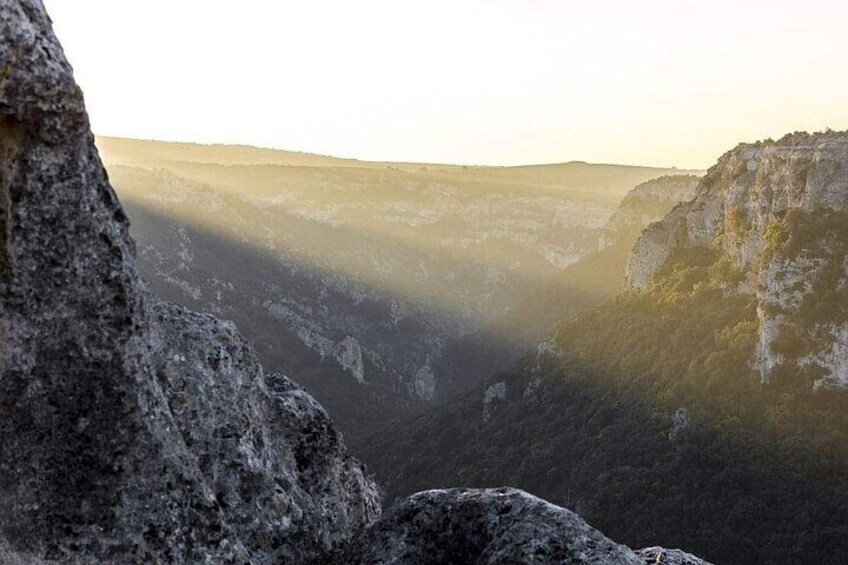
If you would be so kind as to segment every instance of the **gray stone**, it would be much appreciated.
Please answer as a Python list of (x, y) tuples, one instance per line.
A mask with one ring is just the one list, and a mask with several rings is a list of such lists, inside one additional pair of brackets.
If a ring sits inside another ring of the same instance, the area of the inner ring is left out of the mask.
[(81, 94), (39, 0), (0, 0), (0, 353), (0, 531), (16, 551), (50, 559), (80, 562), (259, 562), (276, 558), (300, 562), (338, 545), (380, 513), (376, 489), (358, 462), (350, 458), (326, 414), (304, 391), (283, 377), (264, 375), (251, 350), (230, 324), (162, 302), (150, 294), (138, 275), (127, 219), (108, 181), (95, 148)]
[(484, 392), (482, 418), (483, 422), (488, 422), (492, 415), (494, 406), (492, 405), (497, 401), (503, 401), (507, 399), (508, 384), (504, 381), (500, 381), (489, 386)]
[(688, 409), (684, 407), (681, 407), (676, 410), (672, 417), (672, 425), (667, 438), (671, 441), (676, 441), (690, 430), (692, 423), (692, 418)]
[[(341, 565), (380, 565), (504, 564), (549, 564), (640, 565), (665, 561), (649, 561), (625, 546), (615, 543), (590, 526), (575, 513), (553, 505), (519, 490), (504, 488), (483, 490), (463, 489), (425, 491), (405, 499), (390, 509), (335, 562)], [(693, 565), (707, 565), (698, 559)]]
[(645, 565), (709, 565), (709, 563), (695, 556), (678, 549), (667, 549), (660, 547), (649, 547), (636, 552), (642, 558)]
[(620, 237), (622, 233), (631, 230), (641, 231), (649, 225), (665, 216), (676, 205), (683, 202), (687, 202), (694, 197), (700, 178), (694, 175), (667, 175), (640, 184), (628, 192), (616, 210), (609, 219), (604, 228), (611, 240)]

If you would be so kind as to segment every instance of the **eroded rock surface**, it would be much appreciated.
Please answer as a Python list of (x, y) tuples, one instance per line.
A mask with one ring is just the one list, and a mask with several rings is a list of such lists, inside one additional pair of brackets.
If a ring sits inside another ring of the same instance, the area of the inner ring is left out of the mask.
[(90, 562), (227, 562), (277, 558), (299, 561), (338, 545), (379, 513), (377, 492), (358, 462), (350, 458), (324, 411), (304, 391), (283, 377), (265, 375), (250, 349), (231, 324), (157, 300), (138, 277), (128, 222), (100, 164), (82, 98), (40, 0), (0, 0), (0, 348), (0, 530), (14, 551), (50, 559)]
[(679, 203), (687, 202), (694, 197), (700, 178), (695, 175), (666, 175), (640, 184), (628, 192), (605, 226), (610, 238), (621, 237), (623, 232), (636, 230), (636, 233), (664, 216)]
[(683, 551), (675, 549), (671, 550), (659, 547), (652, 547), (639, 550), (637, 553), (643, 560), (644, 565), (708, 565), (706, 562), (697, 557)]
[[(481, 490), (465, 489), (437, 490), (422, 492), (400, 502), (385, 513), (337, 562), (353, 565), (380, 564), (388, 565), (497, 564), (547, 564), (642, 565), (649, 563), (671, 563), (685, 565), (709, 565), (700, 560), (682, 552), (654, 548), (638, 553), (605, 537), (576, 514), (516, 489), (503, 488)], [(674, 560), (674, 556), (685, 557), (692, 560)]]

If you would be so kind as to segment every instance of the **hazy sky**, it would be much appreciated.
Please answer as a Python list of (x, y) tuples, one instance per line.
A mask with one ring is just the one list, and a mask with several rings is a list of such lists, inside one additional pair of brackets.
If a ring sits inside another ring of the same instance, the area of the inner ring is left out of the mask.
[(44, 0), (86, 95), (95, 131), (100, 134), (185, 141), (241, 143), (370, 159), (501, 164), (578, 161), (705, 167), (738, 142), (778, 136), (793, 130), (848, 129), (848, 2), (833, 0), (643, 0), (639, 1), (469, 0), (238, 0)]

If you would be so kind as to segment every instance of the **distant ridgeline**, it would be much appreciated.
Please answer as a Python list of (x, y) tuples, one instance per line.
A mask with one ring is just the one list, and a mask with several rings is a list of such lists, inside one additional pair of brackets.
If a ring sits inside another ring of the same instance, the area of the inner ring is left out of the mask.
[[(848, 323), (848, 133), (812, 134), (794, 134), (775, 142), (742, 145), (724, 155), (699, 183), (695, 197), (644, 230), (630, 255), (618, 254), (618, 272), (627, 272), (630, 288), (565, 320), (523, 361), (463, 398), (405, 425), (391, 426), (394, 436), (372, 437), (358, 449), (392, 497), (426, 484), (514, 484), (576, 509), (608, 533), (632, 545), (655, 539), (668, 546), (684, 546), (718, 563), (848, 563)], [(589, 255), (571, 270), (598, 258)]]
[[(527, 346), (511, 333), (483, 332), (520, 301), (560, 279), (562, 270), (609, 238), (604, 225), (625, 193), (636, 184), (672, 172), (668, 169), (575, 163), (521, 167), (474, 167), (370, 162), (239, 146), (212, 146), (102, 138), (97, 141), (113, 183), (126, 206), (138, 244), (140, 269), (156, 293), (179, 304), (234, 320), (252, 342), (264, 364), (277, 372), (294, 375), (324, 404), (350, 439), (383, 426), (387, 418), (409, 415), (474, 384), (501, 366), (510, 366)], [(497, 350), (501, 365), (491, 366), (488, 355), (464, 347), (468, 336), (482, 336), (483, 351)], [(657, 200), (649, 195), (623, 223), (649, 215)]]

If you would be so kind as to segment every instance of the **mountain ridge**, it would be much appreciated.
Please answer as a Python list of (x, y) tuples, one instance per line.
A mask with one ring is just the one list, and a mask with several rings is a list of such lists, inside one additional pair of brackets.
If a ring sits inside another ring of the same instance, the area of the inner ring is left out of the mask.
[[(375, 160), (333, 156), (333, 155), (243, 144), (213, 143), (202, 143), (182, 141), (169, 141), (111, 136), (97, 136), (97, 143), (103, 154), (104, 162), (122, 163), (127, 158), (136, 163), (141, 155), (146, 155), (149, 162), (161, 159), (154, 156), (157, 150), (168, 150), (184, 156), (178, 160), (202, 163), (270, 165), (279, 164), (294, 166), (325, 166), (332, 165), (369, 168), (379, 168), (394, 166), (415, 170), (422, 167), (448, 170), (463, 169), (501, 171), (515, 169), (572, 168), (595, 167), (658, 171), (667, 171), (671, 174), (699, 173), (703, 171), (673, 167), (658, 167), (646, 165), (634, 165), (611, 163), (593, 163), (577, 160), (559, 162), (510, 165), (501, 165)], [(201, 159), (195, 156), (217, 152), (217, 157), (205, 156)], [(240, 154), (241, 158), (221, 156), (228, 154)]]

